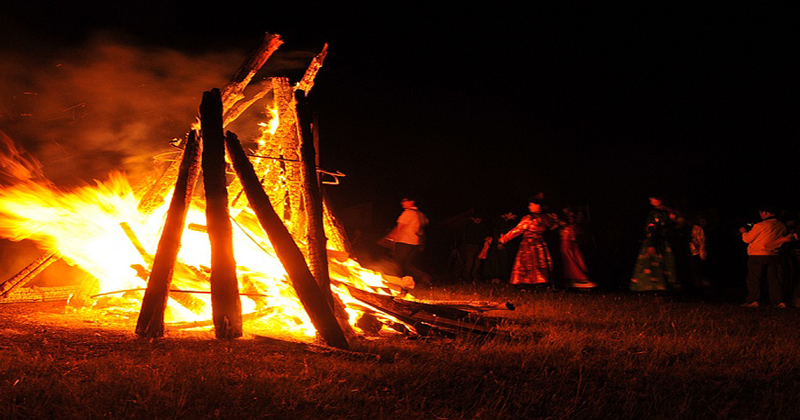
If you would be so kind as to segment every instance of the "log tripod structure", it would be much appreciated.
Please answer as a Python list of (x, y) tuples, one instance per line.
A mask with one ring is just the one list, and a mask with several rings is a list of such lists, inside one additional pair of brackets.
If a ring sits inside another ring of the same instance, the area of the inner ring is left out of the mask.
[[(341, 301), (331, 290), (327, 252), (328, 248), (349, 251), (350, 247), (342, 226), (334, 216), (321, 188), (315, 122), (305, 99), (327, 51), (327, 47), (315, 58), (301, 81), (293, 87), (284, 77), (270, 77), (250, 99), (245, 99), (244, 90), (267, 59), (282, 43), (279, 36), (268, 33), (256, 51), (243, 63), (227, 86), (204, 93), (199, 113), (200, 126), (192, 129), (182, 145), (182, 158), (164, 164), (139, 186), (139, 210), (146, 214), (163, 204), (164, 198), (174, 186), (174, 191), (156, 253), (152, 257), (137, 240), (134, 232), (123, 222), (121, 226), (147, 265), (151, 266), (135, 332), (139, 336), (153, 338), (164, 336), (164, 316), (168, 298), (172, 296), (188, 309), (192, 309), (194, 298), (170, 287), (175, 268), (181, 264), (177, 258), (187, 214), (196, 184), (202, 170), (207, 214), (206, 230), (211, 246), (211, 271), (212, 321), (217, 339), (232, 339), (242, 335), (242, 317), (231, 231), (230, 206), (247, 206), (253, 211), (273, 246), (302, 304), (318, 333), (328, 345), (341, 349), (349, 348), (347, 337), (354, 334)], [(422, 335), (463, 331), (484, 334), (496, 334), (496, 326), (480, 324), (468, 319), (460, 308), (443, 308), (400, 300), (363, 291), (348, 286), (353, 297), (362, 302), (367, 310), (375, 310), (395, 317), (401, 324)], [(280, 119), (278, 131), (259, 146), (251, 162), (236, 135), (224, 129), (246, 109), (270, 93)], [(0, 285), (0, 302), (11, 290), (27, 283), (60, 256), (52, 251), (43, 255), (15, 276)], [(96, 293), (96, 278), (93, 282), (84, 282), (78, 294), (86, 300)], [(226, 149), (238, 177), (229, 184), (226, 180)], [(296, 243), (304, 239), (308, 245), (307, 260)]]

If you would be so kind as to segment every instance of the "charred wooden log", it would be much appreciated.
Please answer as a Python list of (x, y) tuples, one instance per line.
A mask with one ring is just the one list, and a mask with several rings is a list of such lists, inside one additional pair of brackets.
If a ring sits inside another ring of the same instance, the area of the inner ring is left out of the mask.
[(230, 220), (226, 184), (225, 139), (223, 131), (221, 94), (218, 88), (204, 93), (200, 108), (203, 149), (202, 156), (202, 166), (206, 200), (206, 211), (208, 234), (211, 247), (211, 284), (212, 310), (216, 337), (222, 339), (230, 339), (242, 336), (242, 317), (236, 272), (236, 266), (233, 252), (232, 225)]
[(283, 265), (302, 304), (320, 335), (328, 345), (342, 349), (349, 347), (345, 336), (336, 319), (330, 305), (317, 284), (307, 265), (303, 255), (286, 227), (275, 211), (239, 141), (235, 134), (228, 132), (226, 139), (227, 150), (234, 168), (241, 181), (248, 200), (259, 221), (267, 234), (274, 248), (279, 259)]
[(432, 300), (421, 300), (418, 302), (425, 304), (458, 309), (465, 311), (479, 313), (488, 311), (503, 310), (508, 310), (512, 311), (515, 310), (515, 305), (510, 302), (473, 301), (454, 301)]
[(223, 111), (228, 112), (233, 106), (237, 102), (243, 98), (243, 93), (245, 89), (255, 75), (261, 68), (267, 60), (283, 43), (279, 34), (265, 33), (260, 44), (242, 64), (233, 76), (231, 80), (223, 89), (221, 96)]
[(313, 86), (316, 75), (322, 66), (327, 53), (328, 44), (326, 43), (323, 47), (322, 51), (316, 56), (314, 58), (309, 66), (300, 82), (296, 83), (295, 90), (304, 91), (307, 95)]
[(46, 302), (68, 301), (74, 295), (80, 291), (81, 285), (72, 285), (70, 286), (40, 287), (37, 286), (17, 288), (11, 291), (4, 298), (0, 299), (0, 304)]
[(390, 296), (367, 292), (351, 286), (347, 286), (352, 297), (413, 327), (420, 335), (428, 335), (433, 332), (443, 333), (450, 335), (465, 332), (482, 335), (506, 335), (505, 331), (498, 329), (496, 323), (461, 310), (424, 304), (400, 299)]
[(318, 142), (315, 137), (312, 121), (313, 117), (312, 112), (304, 92), (299, 91), (295, 92), (298, 131), (300, 135), (300, 153), (303, 169), (301, 174), (303, 195), (307, 219), (306, 228), (306, 236), (308, 247), (308, 261), (309, 267), (319, 286), (321, 291), (331, 306), (342, 330), (349, 336), (356, 335), (349, 323), (348, 316), (343, 303), (331, 293), (328, 262), (327, 241), (325, 230), (323, 198), (320, 181), (317, 169), (319, 161), (316, 151)]
[(322, 196), (317, 172), (316, 155), (312, 134), (311, 117), (311, 111), (307, 99), (302, 91), (297, 91), (295, 95), (298, 116), (297, 123), (300, 134), (300, 153), (303, 169), (301, 174), (302, 190), (307, 218), (306, 235), (308, 246), (308, 265), (326, 299), (331, 302), (330, 280), (328, 270), (326, 244), (327, 240), (325, 236), (323, 216)]
[[(196, 132), (192, 131), (184, 151), (179, 173), (164, 228), (159, 243), (157, 251), (152, 263), (152, 268), (135, 331), (139, 335), (145, 337), (161, 337), (164, 333), (164, 316), (175, 265), (180, 247), (182, 236), (194, 186), (199, 176), (200, 156), (202, 147), (196, 137)], [(147, 254), (141, 244), (136, 245), (137, 240), (134, 244), (141, 253)], [(184, 299), (191, 296), (187, 295), (179, 299)], [(129, 235), (135, 236), (132, 231)]]
[(253, 95), (245, 101), (239, 101), (224, 112), (224, 125), (227, 126), (234, 121), (251, 106), (258, 101), (264, 98), (269, 93), (272, 91), (272, 84), (267, 81), (261, 83), (258, 92)]
[(61, 258), (56, 252), (48, 252), (41, 255), (41, 256), (24, 268), (14, 276), (0, 284), (0, 299), (7, 297), (11, 291), (18, 287), (24, 286), (51, 264)]

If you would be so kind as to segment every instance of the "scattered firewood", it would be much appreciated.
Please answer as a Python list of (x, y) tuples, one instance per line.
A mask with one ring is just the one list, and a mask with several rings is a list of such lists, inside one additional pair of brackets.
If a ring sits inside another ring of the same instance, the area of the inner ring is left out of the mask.
[(515, 310), (514, 304), (509, 302), (502, 303), (498, 302), (482, 301), (454, 301), (432, 300), (419, 300), (420, 303), (439, 306), (444, 306), (471, 312), (477, 312), (477, 313), (496, 310)]
[(506, 335), (505, 331), (498, 329), (496, 323), (461, 310), (452, 308), (439, 307), (401, 299), (390, 296), (367, 292), (348, 285), (347, 287), (352, 297), (411, 326), (421, 335), (428, 335), (432, 332), (440, 332), (454, 334), (461, 332), (466, 332), (483, 335)]

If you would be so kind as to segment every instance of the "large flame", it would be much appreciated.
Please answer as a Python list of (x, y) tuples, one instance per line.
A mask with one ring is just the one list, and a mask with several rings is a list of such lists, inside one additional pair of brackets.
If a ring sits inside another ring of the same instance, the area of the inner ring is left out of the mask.
[[(44, 252), (55, 252), (70, 264), (80, 266), (98, 282), (93, 296), (115, 296), (115, 308), (125, 308), (133, 314), (138, 311), (167, 210), (167, 204), (145, 215), (137, 209), (138, 199), (123, 173), (111, 173), (107, 181), (69, 191), (61, 191), (39, 176), (33, 176), (31, 169), (40, 167), (35, 159), (25, 156), (4, 137), (5, 153), (0, 158), (0, 168), (5, 168), (4, 175), (15, 182), (0, 189), (0, 236), (17, 241), (26, 239), (35, 241)], [(314, 338), (315, 330), (289, 282), (285, 271), (253, 213), (245, 207), (232, 210), (234, 229), (234, 247), (242, 306), (249, 331), (271, 334), (288, 335), (300, 339)], [(211, 317), (209, 274), (210, 247), (205, 228), (205, 212), (196, 199), (187, 217), (178, 264), (175, 269), (166, 319), (167, 323), (186, 323), (208, 321)], [(330, 258), (330, 275), (335, 284), (345, 283), (362, 289), (387, 292), (387, 284), (381, 274), (361, 267), (354, 260), (343, 258)], [(361, 315), (358, 305), (352, 305), (346, 286), (333, 287), (346, 305), (353, 325)], [(331, 254), (340, 256), (342, 250), (333, 249)]]

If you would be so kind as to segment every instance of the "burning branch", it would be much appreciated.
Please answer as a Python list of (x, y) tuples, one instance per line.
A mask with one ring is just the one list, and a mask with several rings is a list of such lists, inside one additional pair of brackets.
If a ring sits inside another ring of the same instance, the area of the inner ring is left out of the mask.
[(244, 97), (243, 92), (252, 79), (268, 59), (283, 43), (280, 35), (267, 32), (264, 36), (261, 43), (242, 64), (236, 72), (229, 83), (223, 89), (221, 96), (223, 110), (226, 112), (232, 108), (234, 104)]
[(302, 91), (307, 95), (313, 86), (316, 75), (322, 66), (327, 53), (328, 44), (326, 43), (323, 47), (322, 51), (313, 59), (300, 82), (295, 85), (294, 89)]

